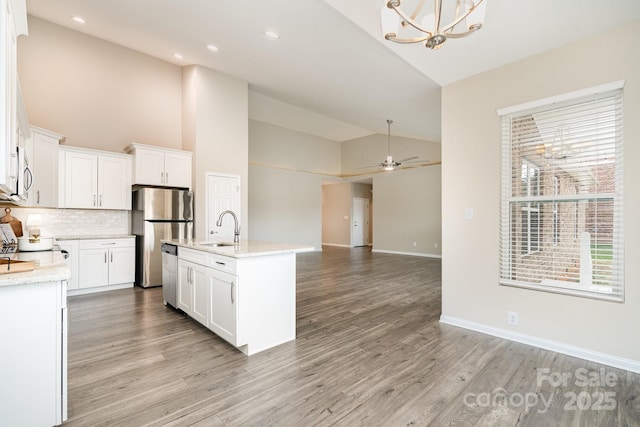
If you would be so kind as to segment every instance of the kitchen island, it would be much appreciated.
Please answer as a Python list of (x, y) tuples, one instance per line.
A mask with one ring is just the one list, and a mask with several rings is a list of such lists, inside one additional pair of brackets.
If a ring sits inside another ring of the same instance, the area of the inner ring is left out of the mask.
[[(0, 300), (4, 304), (0, 314), (0, 327), (2, 331), (2, 348), (0, 355), (0, 409), (3, 425), (58, 425), (67, 419), (67, 348), (66, 337), (67, 329), (66, 302), (67, 282), (70, 272), (60, 251), (44, 251), (40, 252), (28, 252), (2, 253), (0, 281)], [(21, 267), (33, 267), (32, 271), (14, 272), (22, 260)]]
[(315, 250), (311, 246), (253, 241), (246, 241), (239, 244), (173, 239), (164, 242), (178, 245), (177, 307), (247, 355), (253, 354), (295, 339), (296, 333), (296, 253)]

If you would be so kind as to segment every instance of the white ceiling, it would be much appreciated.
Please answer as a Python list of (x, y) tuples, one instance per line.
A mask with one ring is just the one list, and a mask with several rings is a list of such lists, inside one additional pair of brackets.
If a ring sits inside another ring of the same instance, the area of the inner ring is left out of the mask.
[[(393, 119), (392, 134), (440, 142), (440, 87), (476, 74), (640, 19), (640, 0), (488, 0), (486, 23), (480, 31), (466, 38), (448, 41), (440, 50), (432, 51), (420, 45), (400, 45), (385, 41), (380, 34), (379, 23), (381, 0), (247, 0), (225, 1), (203, 0), (27, 0), (28, 13), (41, 18), (150, 55), (178, 65), (199, 64), (250, 82), (250, 117), (338, 141), (351, 139), (373, 133), (386, 134), (386, 118)], [(262, 33), (265, 29), (275, 30), (283, 36), (278, 40), (267, 39)], [(87, 24), (77, 24), (70, 16), (82, 16)], [(206, 49), (207, 44), (215, 44), (220, 50), (214, 53)], [(180, 61), (173, 56), (177, 51), (184, 56)]]

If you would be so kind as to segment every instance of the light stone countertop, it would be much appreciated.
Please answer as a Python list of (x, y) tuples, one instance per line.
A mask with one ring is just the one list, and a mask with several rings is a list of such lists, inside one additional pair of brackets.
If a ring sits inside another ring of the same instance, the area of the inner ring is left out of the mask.
[(269, 242), (246, 240), (237, 245), (227, 246), (208, 246), (201, 243), (208, 243), (216, 241), (210, 241), (194, 239), (174, 239), (170, 240), (162, 240), (163, 243), (170, 243), (178, 246), (217, 254), (237, 258), (251, 257), (289, 253), (309, 252), (315, 250), (316, 247), (305, 245), (285, 243)]
[(12, 261), (16, 260), (23, 261), (34, 261), (34, 270), (28, 271), (13, 273), (0, 274), (0, 287), (53, 281), (68, 280), (71, 275), (70, 271), (63, 256), (60, 251), (40, 251), (36, 252), (27, 252), (5, 253), (1, 254), (2, 257), (10, 257)]

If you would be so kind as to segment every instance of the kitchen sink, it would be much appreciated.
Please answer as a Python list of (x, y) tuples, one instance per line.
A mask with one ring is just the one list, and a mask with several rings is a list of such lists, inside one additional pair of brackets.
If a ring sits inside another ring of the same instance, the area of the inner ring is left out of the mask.
[(235, 246), (235, 244), (234, 243), (222, 242), (201, 242), (198, 244), (202, 246), (215, 247), (222, 247)]

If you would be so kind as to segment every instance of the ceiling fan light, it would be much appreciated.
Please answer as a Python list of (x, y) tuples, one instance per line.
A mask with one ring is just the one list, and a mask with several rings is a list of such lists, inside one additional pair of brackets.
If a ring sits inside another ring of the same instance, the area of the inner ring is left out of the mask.
[(384, 167), (385, 172), (386, 171), (393, 171), (394, 169), (394, 168), (393, 164), (389, 164)]

